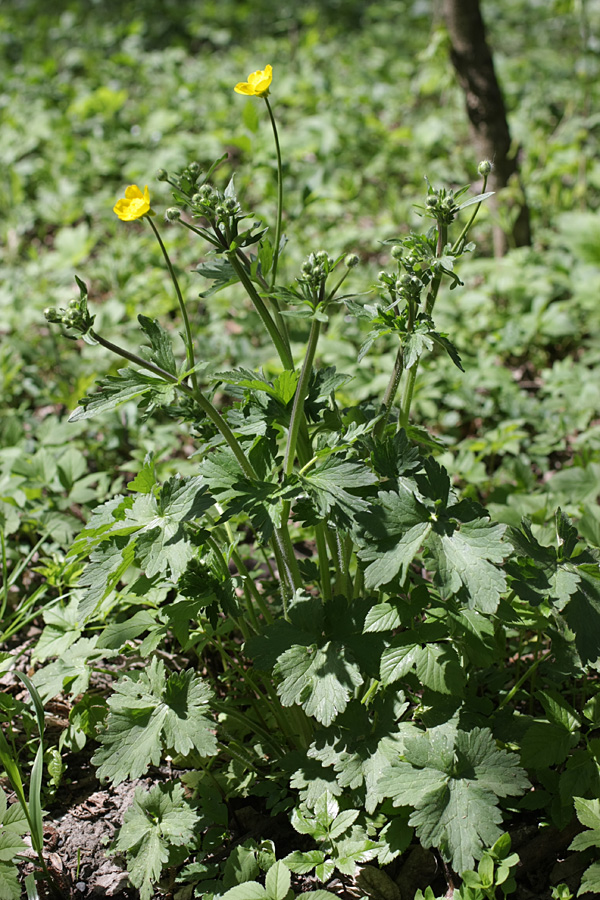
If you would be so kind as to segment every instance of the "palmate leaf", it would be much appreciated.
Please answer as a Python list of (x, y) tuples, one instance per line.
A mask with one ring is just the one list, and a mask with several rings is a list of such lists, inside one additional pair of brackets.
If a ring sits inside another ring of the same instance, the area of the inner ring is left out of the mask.
[(20, 874), (16, 866), (10, 863), (0, 862), (0, 897), (4, 900), (20, 900), (21, 896)]
[(305, 475), (300, 476), (300, 483), (311, 498), (320, 518), (335, 521), (339, 527), (349, 528), (353, 522), (357, 512), (368, 509), (369, 504), (359, 496), (349, 492), (374, 484), (377, 480), (376, 476), (365, 466), (357, 462), (347, 461), (331, 455), (321, 464), (309, 469)]
[(158, 783), (147, 792), (142, 788), (137, 788), (132, 806), (126, 811), (123, 823), (115, 843), (116, 850), (127, 854), (127, 866), (131, 883), (140, 890), (140, 900), (150, 900), (154, 895), (154, 885), (160, 878), (163, 868), (169, 861), (169, 848), (193, 843), (199, 818), (186, 799), (181, 785), (172, 783)]
[(405, 740), (403, 759), (395, 762), (384, 771), (380, 784), (382, 795), (391, 798), (395, 806), (413, 805), (414, 809), (409, 820), (425, 848), (435, 846), (458, 873), (473, 867), (474, 859), (480, 859), (486, 846), (490, 846), (500, 837), (502, 816), (498, 806), (498, 798), (524, 793), (529, 785), (525, 773), (518, 765), (516, 756), (498, 749), (489, 729), (476, 728), (469, 732), (459, 730), (451, 722)]
[(308, 758), (319, 760), (324, 766), (332, 766), (336, 774), (337, 784), (342, 788), (349, 788), (355, 791), (363, 788), (367, 813), (373, 813), (381, 798), (379, 783), (382, 773), (398, 756), (402, 749), (404, 737), (410, 733), (411, 726), (397, 722), (408, 706), (401, 693), (397, 697), (392, 695), (386, 700), (376, 699), (373, 716), (368, 715), (364, 707), (357, 701), (351, 701), (345, 713), (329, 728), (320, 732), (308, 751)]
[[(486, 613), (495, 613), (502, 594), (506, 589), (506, 578), (502, 569), (495, 565), (502, 563), (510, 548), (501, 540), (505, 529), (503, 525), (491, 523), (488, 518), (479, 518), (472, 521), (461, 522), (458, 518), (453, 524), (455, 529), (449, 534), (444, 525), (434, 528), (427, 541), (427, 546), (435, 561), (435, 580), (445, 598), (464, 590), (469, 608)], [(458, 506), (447, 509), (448, 519), (457, 511)]]
[(114, 506), (108, 505), (94, 522), (96, 530), (90, 525), (76, 546), (80, 553), (96, 545), (78, 585), (85, 589), (79, 605), (79, 614), (86, 622), (99, 605), (117, 585), (127, 569), (135, 562), (141, 565), (149, 579), (161, 572), (169, 573), (177, 580), (185, 570), (195, 551), (188, 539), (184, 523), (196, 520), (215, 503), (201, 477), (181, 478), (175, 476), (165, 481), (157, 497), (153, 492), (139, 493), (133, 498), (122, 499)]
[(379, 492), (377, 504), (372, 504), (368, 511), (357, 515), (361, 532), (359, 536), (359, 558), (369, 564), (365, 571), (365, 586), (369, 589), (376, 589), (395, 580), (398, 576), (401, 583), (405, 580), (408, 568), (431, 530), (431, 513), (416, 496), (416, 485), (405, 478), (399, 479), (397, 492)]
[[(253, 658), (257, 668), (274, 671), (281, 681), (277, 689), (284, 705), (300, 704), (307, 713), (323, 724), (328, 724), (345, 709), (356, 688), (363, 683), (362, 669), (368, 669), (369, 659), (376, 665), (381, 641), (377, 635), (362, 636), (364, 613), (357, 602), (350, 608), (346, 600), (340, 595), (325, 605), (315, 597), (298, 590), (289, 607), (289, 621), (280, 620), (271, 625), (260, 635), (254, 636), (247, 641), (246, 650)], [(372, 641), (376, 644), (374, 653), (371, 646)]]
[(357, 665), (348, 658), (344, 646), (336, 641), (329, 641), (319, 647), (312, 645), (308, 647), (297, 645), (284, 652), (278, 659), (274, 672), (283, 679), (277, 690), (283, 706), (290, 706), (296, 703), (302, 706), (307, 715), (315, 717), (322, 724), (329, 725), (338, 714), (344, 711), (355, 688), (363, 684), (363, 678)]
[(171, 749), (186, 756), (193, 748), (202, 756), (210, 756), (216, 752), (217, 744), (213, 731), (213, 724), (208, 715), (208, 703), (213, 693), (192, 670), (172, 674), (166, 679), (164, 662), (154, 657), (146, 671), (129, 673), (118, 681), (108, 703), (110, 708), (105, 732), (100, 735), (100, 746), (92, 760), (98, 767), (98, 776), (117, 784), (128, 778), (136, 778), (145, 773), (150, 765), (159, 765), (163, 749)]

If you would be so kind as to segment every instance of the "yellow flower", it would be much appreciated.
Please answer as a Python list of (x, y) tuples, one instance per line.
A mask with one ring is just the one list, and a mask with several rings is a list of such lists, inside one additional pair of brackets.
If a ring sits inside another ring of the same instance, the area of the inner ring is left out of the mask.
[(264, 70), (259, 70), (250, 74), (247, 82), (238, 83), (234, 88), (237, 93), (250, 96), (267, 96), (269, 92), (269, 88), (272, 81), (272, 65), (267, 65)]
[(125, 191), (125, 198), (120, 199), (112, 209), (120, 219), (124, 221), (132, 221), (152, 212), (150, 209), (150, 200), (148, 186), (145, 185), (144, 194), (137, 185), (129, 185)]

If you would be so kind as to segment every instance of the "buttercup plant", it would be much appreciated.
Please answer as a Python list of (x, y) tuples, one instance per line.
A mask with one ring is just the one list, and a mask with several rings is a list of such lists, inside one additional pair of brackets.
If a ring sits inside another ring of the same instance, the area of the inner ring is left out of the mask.
[[(281, 363), (274, 378), (242, 367), (210, 374), (198, 355), (185, 301), (150, 203), (150, 192), (131, 185), (113, 209), (123, 222), (148, 221), (161, 249), (182, 317), (184, 353), (178, 361), (171, 334), (154, 318), (137, 316), (147, 345), (139, 354), (121, 347), (96, 331), (85, 282), (68, 310), (47, 310), (48, 320), (119, 355), (131, 365), (100, 380), (97, 391), (84, 397), (70, 419), (78, 422), (137, 399), (147, 415), (161, 408), (186, 420), (198, 443), (196, 474), (159, 483), (151, 455), (127, 490), (98, 508), (74, 543), (68, 558), (86, 563), (79, 585), (78, 627), (87, 630), (61, 659), (60, 675), (48, 665), (33, 677), (44, 700), (60, 690), (84, 693), (81, 656), (96, 663), (120, 650), (133, 662), (116, 682), (92, 761), (112, 784), (142, 776), (168, 756), (192, 795), (185, 797), (179, 785), (138, 798), (116, 847), (126, 850), (133, 882), (144, 900), (151, 898), (162, 869), (188, 863), (181, 876), (198, 898), (292, 897), (291, 877), (312, 872), (331, 893), (332, 877), (353, 880), (361, 865), (388, 867), (416, 840), (437, 853), (454, 877), (466, 872), (464, 891), (490, 894), (500, 882), (511, 887), (513, 859), (503, 829), (528, 791), (555, 822), (572, 817), (574, 806), (562, 766), (575, 753), (589, 793), (599, 775), (595, 748), (586, 735), (600, 724), (596, 688), (590, 684), (586, 720), (564, 698), (564, 686), (600, 663), (600, 638), (586, 628), (600, 596), (597, 563), (560, 510), (555, 517), (556, 547), (542, 546), (527, 523), (516, 529), (492, 521), (481, 503), (461, 496), (437, 458), (439, 439), (411, 421), (419, 367), (427, 353), (444, 353), (462, 370), (459, 351), (432, 318), (443, 286), (459, 289), (458, 262), (475, 248), (467, 239), (486, 193), (490, 163), (481, 163), (482, 192), (466, 200), (467, 191), (428, 187), (422, 214), (431, 226), (383, 241), (392, 258), (370, 295), (340, 292), (358, 257), (314, 248), (291, 283), (278, 282), (283, 202), (280, 147), (270, 99), (271, 65), (235, 86), (236, 93), (265, 100), (273, 129), (278, 167), (278, 200), (274, 241), (267, 226), (247, 215), (231, 181), (224, 189), (211, 183), (222, 158), (204, 172), (196, 161), (175, 174), (160, 170), (158, 179), (174, 190), (165, 220), (203, 240), (211, 257), (196, 272), (213, 282), (208, 293), (235, 286), (253, 307)], [(242, 871), (212, 857), (215, 828), (222, 843), (239, 826), (226, 803), (242, 796), (263, 814), (285, 815), (294, 830), (313, 842), (270, 864), (263, 889), (255, 856)], [(376, 341), (397, 347), (384, 396), (352, 405), (347, 375), (319, 363), (319, 341), (332, 316), (341, 314), (364, 324), (367, 332), (358, 356), (363, 364)], [(548, 729), (562, 737), (560, 753), (535, 754)], [(302, 353), (290, 341), (289, 322), (308, 333)], [(187, 659), (188, 667), (168, 670), (165, 649)], [(551, 768), (555, 795), (538, 790)], [(534, 718), (529, 707), (544, 711), (544, 721)], [(151, 806), (154, 817), (150, 826), (142, 812)], [(461, 226), (457, 221), (467, 207), (473, 210)], [(186, 827), (173, 830), (179, 814)]]

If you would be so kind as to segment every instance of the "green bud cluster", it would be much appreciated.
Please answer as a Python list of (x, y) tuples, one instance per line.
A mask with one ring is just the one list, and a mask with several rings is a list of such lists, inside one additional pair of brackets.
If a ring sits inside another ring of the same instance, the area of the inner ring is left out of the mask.
[(312, 288), (319, 288), (325, 281), (327, 277), (332, 270), (335, 262), (326, 251), (322, 250), (315, 253), (310, 253), (302, 265), (301, 270), (301, 277), (297, 280), (306, 284)]
[(447, 191), (443, 188), (438, 191), (431, 190), (426, 199), (426, 210), (427, 214), (442, 224), (449, 224), (453, 222), (459, 210), (459, 206), (455, 203), (454, 194), (452, 190)]
[(93, 324), (94, 317), (89, 314), (86, 302), (74, 299), (69, 302), (68, 308), (62, 308), (48, 307), (44, 309), (44, 315), (47, 321), (52, 324), (59, 324), (66, 328), (75, 330), (85, 334)]
[(395, 306), (400, 301), (417, 301), (424, 286), (423, 280), (415, 274), (409, 271), (404, 274), (381, 271), (378, 275), (378, 281), (381, 286), (386, 288)]
[(191, 202), (193, 211), (196, 215), (200, 215), (207, 219), (213, 223), (229, 223), (232, 217), (237, 216), (240, 212), (240, 206), (236, 199), (232, 197), (227, 197), (220, 191), (207, 184), (201, 186), (197, 192), (192, 195)]

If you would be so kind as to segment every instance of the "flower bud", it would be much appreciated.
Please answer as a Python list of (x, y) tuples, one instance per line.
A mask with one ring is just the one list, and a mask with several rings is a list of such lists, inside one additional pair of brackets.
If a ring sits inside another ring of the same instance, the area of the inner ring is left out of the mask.
[(432, 209), (438, 206), (439, 198), (437, 194), (432, 194), (427, 196), (426, 200), (426, 204), (427, 208)]
[(176, 207), (168, 207), (165, 212), (165, 220), (168, 222), (174, 222), (179, 220), (181, 216), (181, 210)]
[(52, 307), (48, 307), (44, 309), (43, 313), (48, 322), (52, 323), (57, 321), (57, 312), (56, 308)]
[(225, 208), (226, 208), (228, 212), (233, 212), (236, 210), (237, 206), (237, 202), (236, 200), (232, 198), (228, 198), (225, 202)]
[(410, 290), (412, 285), (412, 278), (409, 274), (404, 274), (400, 280), (400, 286), (405, 290)]
[(167, 171), (163, 168), (159, 168), (156, 173), (156, 177), (158, 181), (164, 181), (168, 180), (168, 175)]
[(478, 173), (483, 177), (487, 177), (490, 173), (492, 169), (492, 163), (488, 160), (484, 160), (479, 163), (478, 168)]
[(192, 161), (188, 166), (188, 171), (192, 177), (197, 177), (200, 172), (200, 164), (196, 161)]
[(398, 261), (402, 258), (403, 254), (403, 249), (401, 245), (395, 245), (392, 249), (391, 254), (392, 258)]
[(357, 254), (348, 254), (345, 259), (345, 266), (348, 268), (353, 268), (357, 266), (360, 262), (359, 258)]

